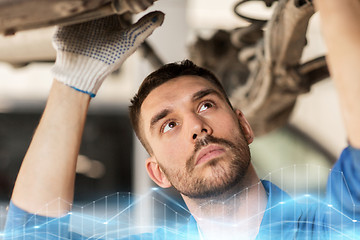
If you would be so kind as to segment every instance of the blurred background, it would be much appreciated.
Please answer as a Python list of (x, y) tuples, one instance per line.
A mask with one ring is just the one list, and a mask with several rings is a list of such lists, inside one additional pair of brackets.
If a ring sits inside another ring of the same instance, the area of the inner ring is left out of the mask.
[[(127, 111), (129, 102), (143, 79), (154, 70), (154, 65), (139, 52), (135, 52), (122, 67), (105, 81), (96, 98), (92, 100), (82, 142), (77, 169), (75, 203), (81, 205), (117, 192), (131, 192), (139, 195), (147, 193), (153, 186), (145, 171), (144, 165), (147, 154), (134, 136), (130, 124)], [(328, 78), (313, 85), (310, 91), (299, 96), (287, 124), (256, 137), (251, 149), (253, 162), (260, 177), (271, 180), (294, 196), (305, 192), (323, 195), (329, 170), (346, 144), (346, 137), (341, 118), (339, 105), (333, 84)], [(55, 27), (45, 27), (40, 29), (21, 31), (9, 36), (0, 36), (0, 190), (1, 216), (5, 213), (17, 173), (36, 126), (41, 116), (52, 80), (50, 72), (56, 54), (51, 45), (51, 38)], [(149, 11), (160, 10), (167, 14), (163, 26), (154, 32), (148, 42), (164, 63), (182, 60), (190, 57), (189, 49), (199, 37), (209, 40), (218, 29), (229, 30), (250, 25), (234, 13), (233, 8), (238, 1), (230, 0), (160, 0), (148, 9), (133, 16), (137, 19)], [(307, 33), (307, 44), (301, 57), (301, 62), (326, 54), (319, 26), (319, 19), (316, 13), (311, 17)], [(243, 11), (252, 16), (265, 19), (270, 18), (274, 8), (266, 8), (263, 3), (257, 1), (244, 7)], [(169, 195), (175, 199), (179, 197), (170, 190)], [(5, 221), (2, 216), (0, 227)]]

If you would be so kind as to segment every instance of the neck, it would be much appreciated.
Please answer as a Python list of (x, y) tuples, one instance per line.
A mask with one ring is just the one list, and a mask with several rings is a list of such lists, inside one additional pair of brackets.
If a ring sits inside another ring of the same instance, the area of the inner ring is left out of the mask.
[(256, 174), (256, 173), (251, 163), (243, 180), (230, 190), (220, 196), (206, 199), (194, 199), (183, 196), (184, 200), (190, 211), (196, 220), (199, 227), (205, 239), (219, 239), (234, 238), (235, 235), (237, 239), (254, 239), (258, 233), (264, 211), (265, 211), (267, 202), (267, 196), (264, 188)]

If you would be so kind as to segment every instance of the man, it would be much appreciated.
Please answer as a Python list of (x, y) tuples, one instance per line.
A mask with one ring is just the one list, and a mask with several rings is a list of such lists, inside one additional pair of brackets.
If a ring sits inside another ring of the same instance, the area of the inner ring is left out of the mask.
[[(338, 89), (350, 146), (345, 150), (332, 171), (328, 185), (330, 205), (303, 205), (292, 202), (287, 194), (269, 182), (259, 180), (251, 164), (248, 145), (252, 142), (254, 136), (250, 126), (240, 110), (232, 108), (221, 86), (211, 73), (188, 62), (167, 65), (146, 78), (132, 102), (130, 113), (135, 132), (151, 156), (145, 162), (150, 177), (161, 187), (175, 187), (181, 194), (194, 218), (177, 235), (164, 229), (160, 229), (153, 233), (129, 237), (133, 239), (226, 239), (306, 239), (355, 239), (359, 237), (357, 221), (360, 216), (360, 178), (358, 173), (360, 169), (360, 109), (356, 103), (360, 102), (360, 70), (356, 65), (360, 59), (360, 29), (356, 23), (360, 12), (360, 2), (356, 0), (318, 0), (316, 3), (321, 15), (324, 34), (329, 51), (329, 64), (332, 76)], [(65, 238), (83, 239), (80, 235), (68, 233), (66, 217), (60, 217), (69, 213), (72, 200), (76, 161), (90, 97), (95, 95), (104, 78), (117, 67), (135, 50), (139, 43), (162, 23), (163, 14), (153, 13), (128, 30), (117, 31), (116, 17), (70, 27), (60, 28), (55, 37), (55, 43), (58, 54), (53, 72), (55, 78), (44, 113), (25, 157), (16, 182), (9, 211), (7, 227), (10, 238)], [(57, 197), (65, 201), (50, 204)], [(15, 229), (24, 226), (19, 234)], [(134, 35), (138, 40), (132, 45)], [(36, 218), (32, 213), (44, 216)]]

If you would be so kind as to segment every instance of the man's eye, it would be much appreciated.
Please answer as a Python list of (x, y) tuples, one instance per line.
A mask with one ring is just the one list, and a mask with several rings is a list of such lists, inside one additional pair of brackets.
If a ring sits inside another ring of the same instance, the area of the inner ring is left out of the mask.
[(162, 132), (165, 133), (173, 128), (179, 124), (173, 121), (170, 122), (166, 123), (166, 125), (164, 127)]
[(207, 103), (202, 104), (199, 110), (199, 112), (201, 112), (210, 108), (214, 106), (213, 103), (209, 102), (205, 102)]

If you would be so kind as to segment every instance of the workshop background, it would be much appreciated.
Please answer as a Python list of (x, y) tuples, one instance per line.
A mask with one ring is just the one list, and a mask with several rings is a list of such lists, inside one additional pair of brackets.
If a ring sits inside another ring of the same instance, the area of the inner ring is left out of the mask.
[[(77, 169), (75, 203), (81, 205), (117, 192), (130, 192), (141, 195), (147, 192), (154, 186), (145, 172), (144, 163), (147, 154), (134, 136), (130, 125), (127, 110), (130, 101), (144, 77), (154, 70), (151, 64), (137, 51), (121, 68), (107, 79), (91, 104), (82, 142)], [(342, 123), (339, 105), (334, 87), (329, 78), (313, 85), (310, 92), (299, 96), (288, 124), (265, 135), (256, 138), (251, 147), (252, 159), (260, 178), (270, 179), (293, 195), (309, 192), (323, 196), (327, 177), (329, 170), (346, 143), (345, 131)], [(5, 214), (17, 173), (36, 126), (41, 116), (52, 80), (50, 73), (55, 53), (51, 45), (51, 37), (54, 31), (54, 26), (26, 31), (21, 31), (12, 36), (0, 36), (0, 217), (0, 230), (5, 222)], [(237, 1), (231, 0), (160, 0), (147, 10), (135, 16), (137, 18), (152, 10), (162, 10), (166, 15), (164, 25), (155, 31), (148, 41), (159, 56), (166, 63), (189, 58), (189, 48), (200, 35), (203, 39), (210, 38), (214, 32), (220, 29), (231, 30), (249, 24), (234, 14), (233, 9)], [(301, 59), (305, 61), (326, 54), (326, 49), (322, 39), (318, 15), (316, 14), (311, 18), (307, 34), (307, 44)], [(273, 8), (266, 8), (260, 1), (247, 5), (243, 10), (254, 17), (269, 18)]]

